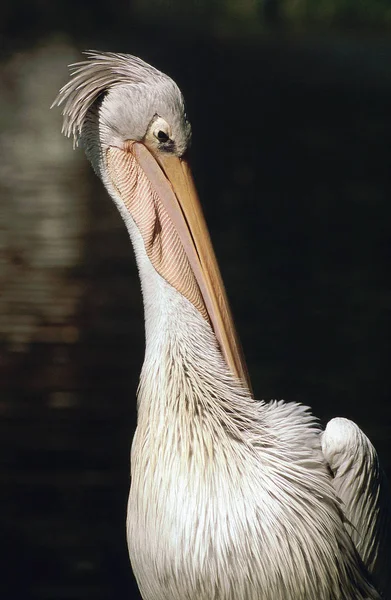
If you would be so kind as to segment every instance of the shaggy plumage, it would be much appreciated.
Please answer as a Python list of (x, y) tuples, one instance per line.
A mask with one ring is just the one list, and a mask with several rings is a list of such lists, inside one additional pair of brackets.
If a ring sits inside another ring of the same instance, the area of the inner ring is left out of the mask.
[[(371, 451), (365, 477), (351, 469), (344, 485), (345, 470), (333, 459), (349, 454), (356, 446), (333, 434), (341, 429), (335, 420), (323, 436), (306, 406), (279, 402), (266, 403), (255, 401), (228, 370), (210, 325), (196, 307), (156, 271), (146, 251), (143, 236), (108, 173), (107, 155), (110, 147), (123, 148), (127, 140), (145, 140), (156, 115), (169, 123), (175, 143), (172, 151), (180, 157), (189, 144), (190, 134), (181, 93), (172, 80), (139, 59), (125, 55), (90, 53), (88, 61), (78, 64), (71, 80), (62, 90), (56, 102), (64, 105), (64, 132), (80, 141), (124, 218), (136, 255), (144, 298), (146, 333), (146, 352), (138, 396), (138, 425), (132, 447), (132, 483), (129, 498), (127, 526), (129, 554), (144, 600), (375, 600), (381, 597), (372, 584), (369, 569), (385, 599), (391, 591), (378, 548), (373, 552), (374, 539), (389, 545), (389, 533), (376, 538), (376, 527), (387, 522), (383, 515), (386, 490), (376, 471), (376, 456), (368, 443), (359, 445), (359, 453)], [(362, 517), (371, 520), (371, 526), (360, 530), (372, 539), (358, 539), (345, 519), (344, 510), (357, 525)], [(346, 505), (341, 503), (335, 490), (340, 490)]]

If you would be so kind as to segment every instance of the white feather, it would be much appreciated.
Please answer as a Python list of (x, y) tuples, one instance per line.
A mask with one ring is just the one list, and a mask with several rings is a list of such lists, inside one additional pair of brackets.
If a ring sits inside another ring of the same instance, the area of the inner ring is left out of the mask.
[(133, 568), (143, 597), (148, 600), (209, 600), (214, 597), (223, 600), (331, 600), (375, 598), (380, 597), (366, 580), (363, 568), (343, 523), (343, 518), (320, 447), (320, 431), (314, 419), (304, 406), (279, 402), (267, 404), (253, 400), (230, 374), (222, 358), (210, 327), (192, 305), (158, 275), (147, 258), (140, 234), (129, 216), (125, 215), (138, 261), (145, 308), (147, 345), (139, 392), (138, 425), (132, 448), (132, 484), (129, 498), (127, 526), (129, 550)]
[(328, 424), (322, 438), (322, 449), (333, 475), (333, 486), (338, 496), (343, 502), (342, 508), (347, 519), (346, 527), (364, 563), (370, 571), (377, 586), (385, 598), (391, 598), (391, 497), (388, 483), (380, 466), (376, 451), (370, 441), (355, 423), (345, 418), (334, 418)]

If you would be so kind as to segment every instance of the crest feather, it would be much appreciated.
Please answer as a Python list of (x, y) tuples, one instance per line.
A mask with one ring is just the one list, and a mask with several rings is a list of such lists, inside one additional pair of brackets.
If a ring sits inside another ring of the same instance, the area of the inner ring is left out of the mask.
[(76, 145), (82, 129), (85, 118), (89, 109), (100, 96), (111, 88), (126, 83), (141, 83), (149, 79), (159, 79), (165, 76), (161, 72), (137, 57), (131, 55), (107, 52), (87, 51), (88, 60), (83, 61), (70, 65), (71, 80), (63, 86), (51, 107), (64, 105), (62, 110), (63, 120), (62, 133), (68, 137), (73, 136)]

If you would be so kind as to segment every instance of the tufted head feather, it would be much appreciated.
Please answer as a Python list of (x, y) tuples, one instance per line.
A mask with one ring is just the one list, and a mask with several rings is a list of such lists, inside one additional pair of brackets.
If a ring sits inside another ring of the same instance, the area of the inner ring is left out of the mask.
[[(173, 80), (155, 68), (135, 56), (107, 52), (87, 51), (88, 60), (71, 65), (71, 79), (60, 91), (52, 106), (63, 106), (62, 113), (64, 117), (62, 131), (68, 137), (73, 136), (76, 146), (84, 134), (83, 127), (92, 120), (91, 115), (97, 105), (97, 101), (102, 100), (102, 111), (98, 116), (102, 122), (100, 130), (106, 133), (107, 145), (128, 139), (142, 139), (152, 116), (159, 115), (171, 122), (173, 128), (177, 130), (179, 143), (179, 153), (184, 151), (190, 139), (190, 127), (185, 116), (183, 96)], [(105, 101), (110, 95), (110, 103)]]

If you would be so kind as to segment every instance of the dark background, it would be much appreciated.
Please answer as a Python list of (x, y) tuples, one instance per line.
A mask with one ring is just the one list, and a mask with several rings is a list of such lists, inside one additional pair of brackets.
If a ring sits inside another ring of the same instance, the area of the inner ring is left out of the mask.
[(389, 474), (391, 420), (389, 373), (390, 301), (390, 254), (391, 12), (388, 1), (274, 0), (112, 1), (20, 0), (1, 4), (0, 126), (0, 522), (1, 556), (0, 596), (6, 600), (96, 600), (137, 597), (127, 557), (125, 519), (129, 477), (129, 448), (135, 425), (135, 393), (144, 350), (143, 312), (135, 263), (124, 225), (81, 151), (72, 151), (72, 143), (60, 135), (60, 111), (49, 111), (50, 104), (67, 78), (67, 64), (80, 59), (80, 51), (87, 48), (135, 53), (174, 77), (184, 92), (194, 133), (192, 155), (194, 172), (237, 321), (257, 398), (295, 400), (311, 405), (323, 423), (336, 414), (354, 419), (372, 439)]

